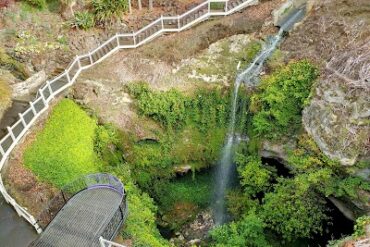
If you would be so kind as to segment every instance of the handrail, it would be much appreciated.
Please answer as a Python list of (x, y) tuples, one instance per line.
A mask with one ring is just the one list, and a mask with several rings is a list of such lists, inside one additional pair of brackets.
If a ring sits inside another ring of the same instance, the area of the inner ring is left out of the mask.
[[(165, 28), (164, 23), (165, 18), (162, 16), (137, 32), (125, 34), (116, 34), (92, 51), (84, 55), (76, 56), (64, 72), (48, 81), (40, 87), (40, 91), (38, 92), (34, 101), (30, 102), (30, 107), (19, 115), (21, 122), (17, 121), (14, 125), (8, 128), (8, 134), (3, 137), (0, 141), (0, 191), (7, 203), (11, 204), (19, 215), (32, 225), (38, 233), (43, 232), (37, 221), (29, 212), (18, 204), (7, 192), (1, 178), (1, 171), (11, 152), (34, 123), (49, 107), (49, 102), (68, 87), (72, 86), (81, 72), (100, 62), (120, 49), (127, 49), (136, 48), (142, 45), (166, 32), (180, 32), (198, 23), (207, 19), (212, 16), (227, 16), (243, 8), (253, 5), (258, 4), (259, 0), (241, 0), (237, 1), (233, 0), (208, 0), (181, 15), (172, 18), (177, 19), (178, 23), (177, 27)], [(221, 11), (211, 12), (211, 3), (221, 3), (225, 4), (225, 8)], [(157, 22), (161, 22), (160, 29), (146, 36), (145, 32), (155, 25)], [(22, 122), (23, 129), (16, 135), (14, 134), (13, 127)], [(208, 5), (207, 12), (201, 16), (196, 16), (198, 10)], [(129, 38), (132, 37), (131, 44), (127, 44), (121, 43), (121, 38)], [(179, 22), (186, 16), (193, 18), (187, 23)], [(83, 63), (82, 58), (89, 58), (89, 63)], [(141, 41), (138, 37), (142, 32), (144, 37)], [(235, 3), (234, 7), (228, 9), (231, 5), (229, 2)], [(44, 91), (47, 91), (48, 96), (45, 97)], [(117, 42), (113, 42), (116, 38)], [(74, 70), (76, 66), (78, 70)]]
[(125, 190), (123, 184), (117, 178), (110, 174), (102, 173), (98, 173), (96, 174), (91, 174), (80, 177), (76, 179), (62, 188), (52, 200), (50, 200), (48, 204), (40, 214), (37, 220), (38, 225), (42, 228), (45, 229), (48, 225), (69, 200), (77, 194), (83, 191), (88, 190), (100, 188), (107, 188), (116, 191), (121, 197), (122, 201), (125, 197)]

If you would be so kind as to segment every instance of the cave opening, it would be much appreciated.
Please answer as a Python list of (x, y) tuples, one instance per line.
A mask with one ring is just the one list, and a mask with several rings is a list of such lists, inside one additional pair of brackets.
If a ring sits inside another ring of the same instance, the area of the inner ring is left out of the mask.
[[(346, 217), (328, 198), (325, 198), (326, 202), (327, 215), (331, 220), (323, 223), (323, 230), (322, 234), (315, 234), (309, 239), (303, 239), (298, 241), (292, 245), (292, 247), (299, 246), (322, 247), (328, 245), (329, 241), (339, 239), (345, 236), (348, 236), (352, 234), (354, 230), (354, 222)], [(271, 158), (261, 158), (263, 163), (276, 169), (277, 175), (286, 178), (291, 178), (295, 175), (292, 174), (290, 169), (277, 159)]]

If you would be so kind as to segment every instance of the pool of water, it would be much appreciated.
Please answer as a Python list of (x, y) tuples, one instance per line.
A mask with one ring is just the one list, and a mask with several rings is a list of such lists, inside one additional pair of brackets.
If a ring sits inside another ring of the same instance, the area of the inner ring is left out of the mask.
[(8, 204), (0, 194), (0, 247), (24, 247), (28, 246), (31, 242), (37, 238), (37, 234), (33, 227), (27, 222), (23, 218), (19, 217), (14, 209)]

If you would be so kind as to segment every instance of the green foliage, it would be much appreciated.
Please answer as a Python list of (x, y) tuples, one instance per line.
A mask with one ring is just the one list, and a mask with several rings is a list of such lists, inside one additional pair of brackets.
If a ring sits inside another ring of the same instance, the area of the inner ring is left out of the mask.
[(234, 190), (229, 191), (226, 196), (227, 208), (228, 212), (232, 215), (233, 218), (238, 219), (246, 212), (249, 212), (253, 210), (253, 211), (257, 209), (259, 205), (258, 199), (252, 199), (248, 194), (244, 193), (242, 192), (244, 191), (234, 189)]
[(254, 130), (259, 136), (263, 136), (271, 139), (275, 139), (283, 135), (292, 134), (300, 127), (301, 121), (301, 112), (305, 103), (307, 103), (313, 81), (317, 78), (318, 74), (317, 69), (307, 61), (303, 60), (298, 62), (292, 63), (268, 76), (263, 79), (259, 87), (259, 93), (252, 96), (250, 109), (254, 114), (252, 122)]
[(319, 196), (308, 186), (302, 185), (300, 180), (279, 179), (279, 183), (275, 187), (275, 191), (266, 193), (263, 202), (261, 216), (268, 227), (280, 234), (285, 239), (289, 241), (299, 238), (308, 238), (314, 233), (322, 233), (322, 222), (327, 219), (325, 212), (325, 201)]
[(132, 152), (127, 157), (128, 161), (133, 169), (133, 174), (140, 186), (150, 189), (157, 178), (168, 179), (172, 177), (175, 166), (187, 165), (191, 165), (194, 170), (198, 168), (207, 166), (218, 159), (220, 150), (222, 147), (227, 126), (228, 104), (229, 95), (224, 93), (221, 89), (199, 90), (195, 92), (192, 96), (186, 96), (174, 89), (166, 92), (158, 92), (151, 90), (147, 84), (141, 83), (137, 83), (128, 85), (128, 91), (136, 100), (136, 104), (139, 114), (149, 117), (160, 123), (168, 131), (162, 136), (158, 142), (144, 143), (136, 143), (132, 145)]
[(135, 144), (132, 149), (132, 153), (127, 157), (128, 162), (129, 162), (133, 172), (133, 176), (140, 186), (149, 190), (153, 185), (157, 178), (168, 179), (173, 176), (173, 169), (174, 161), (170, 154), (170, 146), (167, 141), (163, 141), (159, 143), (143, 143)]
[(164, 127), (177, 130), (182, 128), (186, 124), (193, 124), (198, 126), (202, 131), (206, 131), (211, 127), (220, 126), (224, 126), (226, 123), (228, 99), (222, 92), (221, 90), (205, 90), (201, 89), (197, 91), (193, 97), (189, 97), (185, 96), (180, 92), (174, 89), (164, 92), (156, 92), (150, 89), (146, 83), (133, 83), (128, 85), (128, 90), (131, 95), (137, 99), (137, 103), (136, 103), (139, 113), (148, 117), (152, 118), (162, 124)]
[(74, 20), (72, 21), (71, 26), (76, 28), (80, 28), (84, 30), (86, 30), (93, 27), (95, 24), (94, 15), (91, 13), (87, 11), (82, 11), (80, 12), (76, 12), (74, 16)]
[(215, 2), (211, 2), (210, 5), (210, 9), (213, 10), (223, 10), (225, 5), (224, 3), (218, 2), (219, 3)]
[(261, 159), (257, 156), (251, 156), (247, 157), (237, 153), (236, 162), (239, 167), (239, 173), (241, 177), (241, 181), (240, 182), (244, 189), (247, 195), (254, 196), (258, 193), (267, 191), (271, 186), (272, 172), (264, 167), (263, 167)]
[(354, 228), (355, 231), (353, 235), (355, 237), (362, 237), (366, 235), (366, 226), (367, 228), (370, 224), (370, 216), (365, 215), (367, 216), (362, 216), (356, 219), (356, 224)]
[(92, 0), (92, 4), (96, 18), (97, 20), (101, 22), (112, 21), (112, 20), (120, 18), (124, 12), (128, 11), (128, 0)]
[(30, 75), (30, 74), (24, 65), (14, 59), (7, 54), (3, 48), (0, 48), (0, 67), (2, 67), (8, 70), (16, 77), (22, 80), (26, 80)]
[(41, 10), (46, 8), (47, 5), (46, 0), (24, 0), (24, 1), (32, 6)]
[(189, 203), (194, 204), (201, 208), (208, 207), (211, 200), (213, 189), (214, 182), (212, 177), (209, 176), (209, 174), (200, 174), (193, 177), (188, 175), (182, 178), (169, 181), (170, 182), (160, 183), (156, 184), (156, 197), (160, 206), (163, 208), (170, 208), (179, 202), (184, 203)]
[(239, 52), (236, 58), (237, 58), (238, 62), (240, 61), (242, 62), (241, 66), (247, 66), (250, 62), (254, 61), (253, 60), (261, 50), (262, 49), (262, 45), (261, 42), (257, 41), (251, 41), (250, 43)]
[(165, 247), (169, 245), (160, 235), (156, 225), (156, 216), (157, 208), (154, 203), (153, 199), (148, 196), (148, 194), (144, 193), (135, 185), (130, 173), (130, 170), (126, 163), (118, 166), (108, 168), (104, 171), (111, 173), (119, 178), (124, 183), (127, 194), (129, 213), (122, 231), (122, 236), (125, 238), (132, 239), (133, 243), (132, 247), (145, 247), (149, 246), (154, 247)]
[(236, 247), (266, 247), (271, 246), (266, 239), (264, 231), (265, 224), (263, 222), (257, 215), (251, 212), (239, 221), (217, 227), (213, 229), (210, 233), (211, 239), (212, 237), (214, 247), (227, 247), (231, 246)]
[(313, 140), (308, 135), (304, 134), (298, 137), (298, 148), (288, 152), (288, 161), (291, 167), (294, 169), (294, 173), (297, 174), (302, 178), (304, 177), (315, 189), (327, 196), (346, 197), (356, 200), (361, 199), (358, 195), (358, 190), (360, 189), (370, 191), (370, 183), (359, 177), (352, 176), (344, 171), (339, 162), (330, 159), (322, 153)]
[(63, 186), (75, 178), (85, 174), (99, 172), (100, 163), (98, 158), (94, 151), (94, 147), (95, 131), (97, 126), (95, 121), (93, 120), (71, 100), (64, 99), (54, 108), (42, 132), (38, 133), (36, 139), (26, 150), (24, 156), (24, 162), (27, 167), (30, 168), (37, 177), (43, 181), (49, 182), (58, 187)]
[(159, 211), (162, 216), (161, 218), (166, 224), (166, 225), (172, 229), (177, 230), (187, 222), (193, 220), (199, 211), (209, 206), (211, 201), (211, 197), (213, 193), (213, 179), (208, 173), (201, 173), (193, 177), (189, 174), (181, 178), (174, 179), (169, 181), (157, 181), (154, 185), (155, 192), (153, 196), (158, 203), (159, 207)]
[(94, 148), (95, 153), (96, 153), (101, 161), (107, 166), (116, 166), (124, 162), (123, 157), (123, 151), (121, 141), (122, 138), (119, 132), (113, 126), (109, 125), (102, 125), (96, 127), (95, 133), (96, 133), (95, 137)]
[(170, 128), (179, 128), (183, 126), (186, 118), (186, 97), (182, 95), (178, 90), (172, 89), (166, 92), (155, 92), (149, 89), (149, 85), (142, 83), (129, 84), (128, 88), (130, 93), (137, 98), (137, 106), (140, 113), (148, 117), (150, 117), (159, 122), (164, 126)]

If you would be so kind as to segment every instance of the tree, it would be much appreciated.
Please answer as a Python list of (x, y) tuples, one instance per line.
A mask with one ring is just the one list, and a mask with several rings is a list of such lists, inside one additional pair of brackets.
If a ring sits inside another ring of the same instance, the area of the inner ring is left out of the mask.
[(246, 193), (250, 196), (254, 196), (258, 193), (267, 191), (270, 186), (272, 176), (272, 172), (264, 167), (263, 166), (260, 157), (256, 156), (249, 156), (247, 157), (238, 153), (236, 161), (239, 167), (238, 170), (241, 176), (241, 183), (243, 186)]
[(329, 220), (325, 213), (325, 200), (316, 194), (310, 186), (309, 182), (303, 176), (298, 179), (278, 179), (279, 183), (275, 186), (275, 191), (267, 193), (266, 194), (263, 200), (264, 203), (260, 215), (268, 227), (280, 234), (285, 239), (289, 241), (299, 238), (305, 238), (309, 237), (314, 233), (322, 233), (322, 220)]
[(149, 4), (149, 10), (152, 10), (153, 8), (153, 0), (148, 0), (149, 2), (148, 6)]
[(138, 0), (138, 6), (139, 10), (142, 10), (142, 4), (141, 0)]
[(239, 221), (217, 227), (210, 232), (210, 235), (213, 241), (212, 246), (217, 247), (224, 247), (228, 246), (239, 247), (267, 247), (271, 246), (268, 242), (265, 237), (264, 229), (265, 225), (261, 219), (257, 217), (255, 213), (251, 212)]

